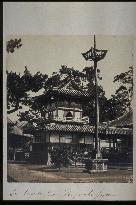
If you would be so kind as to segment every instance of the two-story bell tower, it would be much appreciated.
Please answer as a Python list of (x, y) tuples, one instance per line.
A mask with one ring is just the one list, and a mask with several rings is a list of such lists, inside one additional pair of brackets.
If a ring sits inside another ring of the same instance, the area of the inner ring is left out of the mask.
[[(48, 86), (46, 90), (43, 95), (39, 96), (37, 100), (43, 104), (44, 108), (42, 112), (42, 116), (45, 120), (45, 125), (44, 130), (45, 130), (43, 139), (45, 144), (50, 144), (53, 146), (57, 146), (59, 142), (66, 144), (70, 146), (79, 147), (84, 146), (84, 147), (88, 145), (89, 149), (94, 146), (94, 127), (89, 125), (89, 112), (88, 116), (84, 116), (83, 106), (87, 105), (90, 99), (90, 95), (87, 88), (86, 89), (87, 80), (84, 76), (77, 79), (75, 75), (74, 77), (71, 72), (67, 74), (63, 74), (59, 76), (59, 81), (55, 81), (54, 85)], [(58, 73), (55, 77), (57, 78)], [(70, 68), (67, 69), (71, 70)]]

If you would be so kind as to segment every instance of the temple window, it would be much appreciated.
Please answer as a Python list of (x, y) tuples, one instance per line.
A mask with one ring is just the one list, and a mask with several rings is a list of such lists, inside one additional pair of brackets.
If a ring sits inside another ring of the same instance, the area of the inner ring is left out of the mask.
[(73, 118), (73, 116), (71, 112), (69, 110), (66, 115), (66, 119), (69, 120)]

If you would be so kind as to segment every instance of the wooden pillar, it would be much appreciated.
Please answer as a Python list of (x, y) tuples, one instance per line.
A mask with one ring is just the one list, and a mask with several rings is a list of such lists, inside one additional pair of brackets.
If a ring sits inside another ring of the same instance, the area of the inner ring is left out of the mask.
[(99, 151), (100, 149), (100, 136), (99, 138)]
[(95, 137), (93, 137), (93, 143), (95, 149)]
[(72, 144), (73, 142), (73, 132), (72, 134)]
[(111, 147), (111, 138), (109, 138), (109, 150)]
[(85, 143), (85, 135), (84, 137), (84, 145)]
[(82, 120), (82, 110), (80, 113), (80, 120)]
[(113, 137), (113, 147), (115, 150), (116, 146), (117, 139)]
[(16, 158), (16, 149), (14, 149), (13, 159), (15, 162)]
[(49, 143), (50, 143), (51, 131), (49, 131)]
[(75, 118), (75, 109), (73, 109), (73, 118)]
[(58, 119), (58, 107), (56, 110), (56, 116)]

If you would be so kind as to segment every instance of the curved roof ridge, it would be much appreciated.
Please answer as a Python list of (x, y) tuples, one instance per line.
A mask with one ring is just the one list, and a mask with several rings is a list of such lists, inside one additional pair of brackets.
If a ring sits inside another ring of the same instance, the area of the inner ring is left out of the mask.
[[(132, 107), (128, 112), (121, 116), (113, 120), (107, 122), (103, 122), (100, 124), (105, 125), (110, 126), (110, 125), (118, 123), (119, 120), (122, 120), (123, 122), (122, 124), (124, 124), (124, 123), (123, 119), (124, 120), (127, 116), (128, 118), (130, 114), (130, 121), (131, 121), (131, 117), (133, 114)], [(134, 124), (133, 123), (133, 122), (128, 122), (126, 125)]]

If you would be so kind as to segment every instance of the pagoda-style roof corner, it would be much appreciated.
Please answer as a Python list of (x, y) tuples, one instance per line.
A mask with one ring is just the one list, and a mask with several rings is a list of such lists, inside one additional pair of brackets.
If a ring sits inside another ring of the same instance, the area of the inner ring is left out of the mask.
[(101, 123), (101, 126), (106, 127), (122, 127), (126, 128), (124, 127), (128, 128), (132, 128), (133, 126), (133, 113), (132, 108), (130, 111), (114, 120), (106, 122)]
[[(65, 95), (75, 97), (73, 96), (78, 97), (88, 97), (92, 94), (88, 91), (87, 85), (89, 82), (82, 81), (82, 79), (78, 77), (77, 78), (71, 75), (70, 77), (70, 75), (66, 75), (64, 74), (63, 78), (61, 74), (61, 76), (59, 82), (57, 81), (58, 82), (53, 84), (55, 85), (49, 86), (48, 86), (44, 93), (41, 97), (44, 96), (49, 96), (54, 94), (57, 95), (57, 94), (59, 95), (63, 95), (63, 96)], [(84, 83), (85, 85), (82, 84)]]

